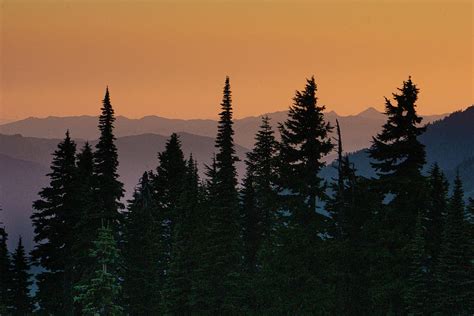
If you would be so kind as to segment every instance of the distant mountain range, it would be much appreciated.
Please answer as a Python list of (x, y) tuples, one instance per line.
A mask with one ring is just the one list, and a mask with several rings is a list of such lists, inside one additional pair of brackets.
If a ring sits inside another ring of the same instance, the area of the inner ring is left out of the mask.
[[(18, 134), (29, 137), (50, 138), (63, 138), (66, 129), (70, 130), (72, 137), (88, 140), (98, 139), (97, 117), (89, 116), (28, 118), (23, 120), (0, 125), (0, 133), (9, 135)], [(169, 119), (156, 116), (147, 116), (140, 119), (130, 119), (119, 115), (115, 124), (115, 133), (117, 137), (145, 134), (150, 133), (168, 136), (174, 132), (184, 132), (201, 136), (214, 137), (217, 130), (217, 122), (213, 120), (197, 120)], [(385, 116), (373, 108), (368, 109), (356, 115), (342, 116), (333, 111), (326, 113), (326, 119), (334, 125), (337, 118), (340, 122), (346, 144), (349, 151), (354, 151), (368, 146), (372, 136), (378, 132), (385, 121)], [(254, 136), (261, 122), (261, 117), (248, 117), (235, 120), (235, 141), (243, 147), (250, 148), (254, 145)], [(276, 129), (278, 124), (287, 118), (287, 111), (282, 111), (267, 114), (271, 119), (272, 124)], [(446, 114), (424, 116), (424, 122), (429, 123), (443, 118)]]
[[(0, 205), (3, 210), (0, 214), (0, 220), (6, 224), (14, 240), (17, 234), (22, 234), (29, 249), (32, 245), (32, 229), (29, 217), (32, 211), (32, 203), (37, 197), (38, 191), (48, 183), (47, 175), (52, 155), (60, 139), (64, 138), (64, 132), (69, 128), (80, 150), (87, 138), (95, 146), (97, 135), (97, 117), (87, 116), (61, 118), (52, 117), (41, 119), (31, 118), (11, 123), (0, 125)], [(118, 116), (116, 123), (117, 144), (120, 162), (119, 173), (127, 192), (125, 200), (130, 197), (141, 174), (146, 170), (155, 169), (157, 165), (157, 153), (163, 150), (169, 134), (175, 131), (179, 132), (185, 154), (192, 154), (200, 163), (200, 174), (205, 172), (204, 164), (210, 164), (214, 150), (214, 137), (217, 127), (217, 122), (212, 120), (177, 120), (151, 116), (140, 119), (130, 119)], [(457, 164), (461, 164), (465, 170), (474, 170), (474, 107), (462, 112), (457, 112), (442, 120), (445, 115), (429, 116), (425, 117), (425, 121), (430, 122), (441, 120), (430, 125), (426, 134), (429, 157), (435, 157), (446, 170), (452, 170)], [(334, 123), (337, 118), (340, 122), (346, 151), (356, 151), (369, 146), (371, 137), (377, 133), (385, 121), (385, 115), (370, 108), (354, 116), (340, 116), (333, 112), (326, 113), (326, 119)], [(245, 154), (253, 144), (253, 137), (260, 124), (260, 117), (249, 117), (235, 121), (237, 153), (241, 160), (237, 165), (238, 175), (243, 176)], [(352, 155), (363, 173), (368, 173), (368, 162), (362, 151)], [(287, 112), (268, 113), (274, 126), (286, 119)], [(328, 167), (325, 172), (328, 179), (332, 176), (332, 168)], [(331, 160), (334, 156), (328, 156), (325, 160)]]

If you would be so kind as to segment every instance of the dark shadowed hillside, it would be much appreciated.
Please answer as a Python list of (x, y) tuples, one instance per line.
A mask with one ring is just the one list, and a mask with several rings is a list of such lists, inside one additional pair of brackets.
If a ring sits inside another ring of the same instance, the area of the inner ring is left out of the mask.
[[(26, 246), (31, 245), (31, 238), (32, 234), (29, 217), (32, 209), (31, 204), (37, 197), (38, 190), (45, 185), (47, 180), (46, 173), (48, 173), (53, 151), (55, 150), (59, 139), (46, 139), (31, 137), (24, 137), (20, 135), (0, 135), (0, 204), (4, 210), (0, 215), (0, 221), (4, 221), (9, 228), (11, 235), (21, 234), (25, 236)], [(152, 134), (118, 137), (116, 142), (120, 161), (119, 169), (120, 179), (125, 184), (126, 194), (124, 201), (130, 198), (137, 183), (144, 170), (151, 170), (157, 168), (157, 153), (163, 150), (168, 136)], [(191, 153), (198, 162), (200, 174), (204, 176), (205, 169), (204, 165), (210, 163), (215, 149), (213, 138), (194, 135), (187, 133), (180, 133), (183, 149), (186, 156)], [(236, 146), (237, 155), (243, 160), (247, 151), (244, 147)], [(244, 164), (241, 160), (237, 165), (237, 171), (243, 175)], [(80, 139), (76, 140), (78, 149), (82, 147), (85, 141)], [(96, 140), (90, 143), (95, 146)]]

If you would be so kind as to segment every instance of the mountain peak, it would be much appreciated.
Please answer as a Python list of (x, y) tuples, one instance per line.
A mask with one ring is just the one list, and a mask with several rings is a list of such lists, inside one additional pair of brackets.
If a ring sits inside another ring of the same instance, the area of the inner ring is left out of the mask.
[(382, 113), (378, 111), (378, 110), (373, 107), (370, 107), (365, 110), (357, 114), (357, 116), (373, 118), (375, 118), (379, 117)]

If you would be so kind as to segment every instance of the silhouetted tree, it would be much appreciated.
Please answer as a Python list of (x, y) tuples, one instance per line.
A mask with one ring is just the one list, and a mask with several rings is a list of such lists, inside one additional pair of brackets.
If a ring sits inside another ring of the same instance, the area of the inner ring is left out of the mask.
[(73, 296), (72, 292), (73, 284), (73, 270), (75, 258), (72, 249), (76, 237), (74, 228), (77, 224), (79, 203), (76, 187), (76, 145), (67, 132), (64, 140), (58, 144), (58, 149), (54, 152), (51, 167), (51, 171), (48, 175), (50, 179), (50, 185), (39, 192), (40, 199), (34, 202), (33, 206), (35, 210), (31, 217), (35, 230), (35, 247), (32, 252), (32, 258), (36, 265), (43, 267), (44, 271), (37, 275), (37, 282), (38, 290), (36, 297), (40, 309), (43, 313), (69, 315), (73, 313)]
[(29, 272), (29, 262), (26, 256), (24, 247), (22, 243), (22, 239), (20, 236), (16, 250), (15, 251), (12, 256), (12, 265), (11, 272), (12, 270), (11, 299), (12, 297), (11, 306), (11, 315), (20, 316), (30, 315), (33, 309), (32, 300), (30, 296), (30, 286), (33, 284), (30, 280), (31, 276)]
[[(325, 187), (319, 173), (325, 164), (321, 159), (332, 150), (333, 146), (328, 135), (331, 130), (330, 124), (325, 122), (323, 113), (324, 107), (317, 104), (315, 77), (308, 79), (304, 91), (295, 91), (294, 104), (289, 108), (287, 121), (280, 125), (281, 142), (279, 146), (278, 167), (279, 177), (278, 182), (283, 202), (282, 207), (285, 223), (279, 233), (278, 247), (274, 249), (274, 254), (267, 262), (265, 269), (265, 279), (269, 281), (266, 287), (268, 291), (264, 309), (278, 314), (295, 313), (300, 314), (311, 313), (316, 310), (327, 313), (330, 305), (328, 298), (331, 292), (324, 280), (325, 276), (323, 272), (325, 264), (323, 259), (321, 234), (326, 220), (317, 210), (322, 208), (321, 200), (325, 199)], [(275, 299), (276, 296), (285, 299)], [(300, 293), (295, 296), (291, 293)]]
[(225, 82), (216, 142), (215, 172), (213, 173), (212, 186), (208, 189), (209, 211), (207, 245), (204, 264), (200, 268), (205, 284), (199, 285), (200, 289), (195, 292), (194, 300), (204, 299), (201, 305), (211, 313), (224, 313), (231, 314), (241, 310), (242, 305), (241, 276), (240, 272), (241, 266), (241, 253), (239, 215), (239, 200), (238, 196), (235, 163), (238, 159), (235, 154), (234, 141), (233, 118), (231, 92), (229, 78), (227, 77)]
[(100, 131), (100, 137), (96, 147), (94, 158), (95, 165), (94, 170), (97, 183), (97, 195), (98, 199), (96, 207), (101, 212), (101, 218), (107, 221), (112, 225), (111, 227), (116, 235), (119, 228), (117, 224), (121, 219), (121, 213), (118, 211), (124, 207), (120, 200), (123, 196), (123, 185), (118, 179), (117, 169), (119, 164), (117, 150), (115, 143), (116, 139), (113, 132), (115, 119), (113, 107), (110, 102), (110, 97), (108, 87), (103, 101), (102, 112), (99, 118), (99, 123), (98, 127)]
[(453, 193), (450, 199), (448, 209), (442, 243), (438, 262), (439, 266), (437, 270), (436, 280), (438, 283), (438, 296), (436, 299), (438, 310), (441, 314), (468, 315), (471, 303), (468, 299), (469, 291), (469, 281), (472, 270), (472, 263), (468, 257), (466, 251), (466, 246), (468, 242), (466, 231), (464, 193), (459, 175), (457, 175), (454, 184)]
[[(156, 204), (156, 212), (157, 220), (161, 226), (160, 233), (161, 246), (160, 265), (162, 276), (166, 276), (169, 268), (173, 235), (173, 231), (176, 220), (180, 197), (182, 193), (184, 180), (186, 172), (186, 166), (184, 156), (181, 147), (181, 143), (178, 135), (173, 133), (167, 142), (164, 151), (158, 154), (159, 163), (156, 170), (156, 174), (153, 179), (153, 187)], [(160, 290), (164, 286), (165, 280), (163, 279), (160, 285)]]
[(206, 219), (201, 217), (202, 199), (202, 191), (200, 187), (197, 167), (192, 155), (187, 162), (187, 168), (184, 180), (184, 186), (179, 200), (175, 222), (171, 252), (171, 259), (169, 273), (163, 294), (165, 310), (166, 314), (181, 315), (190, 315), (194, 312), (191, 300), (192, 282), (194, 278), (198, 262), (197, 261), (199, 254), (199, 244), (203, 241), (201, 232), (205, 224)]
[(393, 94), (395, 105), (387, 97), (385, 105), (387, 120), (379, 134), (373, 138), (373, 143), (369, 151), (369, 155), (373, 160), (371, 164), (378, 174), (377, 185), (381, 192), (388, 194), (385, 199), (386, 205), (382, 211), (384, 215), (379, 217), (379, 255), (384, 257), (374, 269), (384, 271), (379, 275), (383, 278), (373, 281), (375, 287), (373, 291), (377, 293), (376, 304), (378, 313), (392, 313), (399, 314), (404, 312), (403, 289), (406, 285), (410, 260), (406, 248), (414, 234), (418, 212), (426, 210), (427, 198), (426, 179), (422, 176), (421, 171), (425, 163), (425, 150), (418, 138), (425, 131), (425, 127), (418, 126), (423, 119), (416, 114), (416, 104), (419, 90), (409, 77), (397, 94)]
[(11, 285), (11, 279), (12, 273), (10, 265), (10, 256), (8, 251), (7, 244), (8, 235), (4, 227), (0, 227), (0, 315), (7, 315), (7, 308), (9, 307), (11, 300), (11, 295), (10, 291)]
[(135, 191), (133, 198), (130, 202), (127, 214), (126, 212), (124, 238), (125, 242), (124, 249), (125, 272), (124, 281), (124, 295), (127, 302), (127, 312), (133, 315), (155, 315), (160, 313), (161, 292), (159, 291), (162, 286), (163, 278), (161, 268), (162, 241), (160, 240), (162, 227), (156, 216), (156, 205), (153, 195), (153, 188), (151, 184), (149, 172), (145, 172), (141, 178), (139, 186)]
[(429, 290), (428, 275), (425, 245), (425, 234), (426, 234), (424, 225), (425, 219), (425, 215), (421, 210), (417, 217), (417, 219), (414, 236), (408, 247), (410, 259), (409, 274), (405, 296), (405, 299), (407, 303), (407, 311), (408, 315), (428, 315), (431, 306), (428, 304)]

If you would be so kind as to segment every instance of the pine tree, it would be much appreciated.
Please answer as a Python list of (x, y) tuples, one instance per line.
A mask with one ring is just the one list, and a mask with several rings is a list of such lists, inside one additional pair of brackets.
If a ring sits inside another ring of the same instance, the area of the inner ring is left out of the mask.
[(174, 230), (169, 273), (164, 291), (164, 296), (165, 313), (172, 315), (190, 315), (195, 312), (191, 301), (192, 283), (198, 263), (197, 259), (199, 255), (199, 245), (202, 241), (200, 232), (205, 224), (201, 216), (202, 198), (202, 191), (199, 186), (199, 180), (197, 166), (192, 155), (187, 162), (187, 167), (183, 189), (178, 205)]
[(119, 301), (121, 287), (117, 271), (120, 258), (116, 240), (114, 238), (114, 234), (111, 228), (104, 226), (98, 230), (98, 235), (90, 254), (94, 261), (94, 271), (90, 276), (74, 287), (78, 294), (74, 299), (82, 308), (82, 315), (97, 316), (95, 315), (112, 316), (124, 315), (123, 309)]
[(22, 239), (20, 236), (18, 245), (12, 256), (12, 280), (11, 295), (12, 299), (11, 304), (11, 314), (14, 315), (22, 316), (31, 314), (33, 306), (32, 304), (32, 300), (29, 293), (32, 282), (30, 281), (31, 275), (29, 272), (30, 265), (26, 256), (24, 247), (22, 243)]
[(9, 307), (11, 295), (10, 296), (11, 280), (12, 273), (10, 265), (10, 256), (8, 251), (7, 244), (8, 235), (4, 227), (0, 227), (0, 315), (7, 315), (7, 308)]
[(34, 202), (33, 206), (35, 210), (31, 217), (35, 230), (35, 247), (32, 252), (32, 258), (36, 265), (40, 266), (46, 270), (37, 275), (38, 290), (36, 299), (42, 312), (53, 314), (70, 315), (73, 311), (73, 303), (72, 299), (74, 258), (72, 248), (76, 237), (74, 229), (79, 218), (77, 210), (79, 203), (76, 187), (76, 163), (75, 158), (76, 146), (67, 132), (64, 140), (58, 145), (58, 149), (54, 152), (51, 167), (51, 171), (48, 175), (50, 179), (50, 185), (39, 192), (40, 199)]
[(443, 237), (436, 278), (438, 285), (437, 294), (438, 312), (442, 314), (468, 315), (471, 302), (469, 302), (469, 285), (470, 273), (469, 268), (472, 264), (466, 254), (467, 237), (465, 233), (465, 214), (464, 193), (459, 175), (457, 175), (454, 184), (453, 192), (449, 202), (448, 210)]
[(96, 151), (94, 155), (94, 160), (95, 164), (94, 168), (95, 176), (97, 183), (98, 208), (101, 213), (101, 218), (109, 222), (116, 235), (119, 228), (118, 225), (121, 219), (121, 213), (118, 211), (124, 207), (120, 200), (124, 194), (123, 185), (118, 179), (117, 169), (119, 164), (117, 150), (115, 143), (116, 138), (113, 133), (115, 118), (114, 111), (110, 102), (110, 97), (108, 87), (103, 101), (102, 112), (99, 118), (99, 123), (98, 127), (100, 131), (100, 137), (96, 147)]
[(425, 150), (418, 138), (425, 131), (425, 127), (418, 126), (423, 119), (416, 114), (416, 104), (419, 90), (409, 77), (397, 94), (393, 94), (395, 105), (387, 97), (385, 105), (387, 120), (379, 134), (373, 138), (373, 143), (369, 151), (369, 156), (373, 159), (371, 163), (379, 177), (376, 181), (380, 191), (386, 194), (386, 204), (379, 217), (379, 234), (377, 238), (379, 246), (374, 245), (379, 253), (384, 258), (375, 269), (381, 271), (379, 278), (373, 282), (374, 286), (373, 291), (378, 295), (376, 304), (378, 313), (403, 313), (406, 308), (403, 299), (403, 290), (407, 282), (409, 257), (406, 249), (414, 234), (418, 212), (426, 209), (427, 196), (426, 179), (422, 176), (421, 171), (425, 163)]
[(183, 153), (181, 147), (181, 143), (178, 135), (173, 133), (167, 142), (164, 151), (158, 154), (159, 162), (153, 182), (153, 187), (156, 204), (156, 215), (161, 227), (161, 238), (162, 252), (160, 255), (162, 274), (167, 276), (167, 271), (169, 267), (173, 235), (173, 230), (176, 220), (178, 209), (179, 201), (183, 188), (183, 182), (186, 172), (186, 165)]
[(133, 198), (130, 202), (127, 214), (126, 212), (124, 237), (125, 241), (124, 250), (125, 271), (124, 280), (124, 296), (127, 302), (127, 312), (132, 315), (155, 315), (160, 314), (161, 293), (159, 291), (162, 285), (163, 277), (161, 267), (163, 258), (159, 257), (162, 253), (162, 244), (160, 239), (162, 227), (156, 217), (156, 204), (153, 198), (153, 190), (150, 179), (150, 174), (146, 171), (141, 178), (139, 186), (136, 190)]
[[(268, 291), (265, 308), (275, 313), (284, 314), (289, 313), (306, 314), (315, 311), (328, 312), (330, 290), (323, 280), (324, 258), (321, 254), (322, 248), (321, 234), (324, 230), (325, 217), (318, 212), (322, 205), (321, 200), (325, 199), (325, 187), (319, 173), (325, 164), (321, 159), (332, 150), (333, 146), (328, 136), (332, 128), (329, 123), (325, 122), (323, 112), (326, 107), (317, 105), (316, 93), (317, 89), (314, 77), (307, 79), (304, 91), (296, 91), (293, 105), (289, 109), (287, 121), (280, 125), (281, 142), (279, 146), (278, 166), (279, 176), (278, 182), (280, 195), (283, 200), (282, 209), (285, 215), (283, 228), (279, 233), (278, 247), (274, 252), (273, 257), (266, 267), (266, 279), (272, 282), (267, 285)], [(274, 297), (285, 297), (285, 300), (275, 300)], [(296, 291), (299, 295), (292, 295)]]

